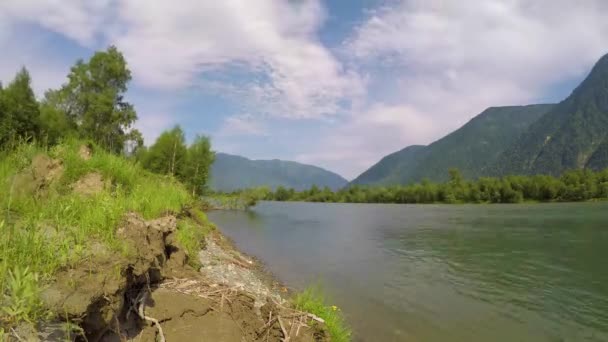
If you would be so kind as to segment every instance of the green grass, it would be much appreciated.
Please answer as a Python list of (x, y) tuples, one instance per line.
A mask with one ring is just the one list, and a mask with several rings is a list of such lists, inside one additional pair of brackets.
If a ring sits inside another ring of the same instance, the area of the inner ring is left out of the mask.
[(332, 342), (346, 342), (351, 341), (351, 337), (352, 333), (345, 323), (341, 310), (336, 306), (329, 306), (323, 293), (318, 286), (311, 286), (302, 292), (297, 294), (293, 300), (294, 304), (297, 309), (311, 313), (325, 320), (325, 324), (329, 333)]
[[(201, 267), (196, 254), (204, 247), (204, 242), (205, 236), (212, 230), (216, 228), (213, 225), (209, 223), (204, 213), (199, 211), (196, 218), (197, 222), (194, 222), (190, 219), (183, 219), (178, 222), (176, 237), (178, 243), (185, 251), (188, 256), (188, 264), (196, 268)], [(207, 224), (203, 224), (200, 222), (207, 222)]]
[[(48, 150), (34, 145), (22, 145), (12, 152), (0, 152), (0, 296), (0, 321), (33, 318), (37, 309), (33, 301), (29, 301), (19, 286), (14, 286), (15, 276), (22, 275), (21, 281), (44, 284), (58, 268), (76, 263), (87, 255), (87, 246), (94, 241), (100, 242), (117, 252), (125, 252), (124, 244), (115, 237), (116, 226), (127, 212), (138, 212), (148, 219), (158, 217), (168, 212), (180, 212), (183, 206), (190, 204), (193, 200), (188, 191), (178, 182), (171, 178), (150, 173), (144, 170), (137, 164), (124, 158), (110, 154), (93, 145), (92, 159), (84, 161), (77, 153), (82, 142), (71, 141)], [(27, 171), (33, 157), (42, 153), (62, 161), (64, 169), (62, 177), (45, 190), (43, 196), (19, 195), (22, 184), (17, 184), (15, 175)], [(110, 186), (93, 196), (84, 196), (71, 192), (71, 184), (90, 172), (99, 172)], [(20, 306), (31, 307), (16, 310)]]

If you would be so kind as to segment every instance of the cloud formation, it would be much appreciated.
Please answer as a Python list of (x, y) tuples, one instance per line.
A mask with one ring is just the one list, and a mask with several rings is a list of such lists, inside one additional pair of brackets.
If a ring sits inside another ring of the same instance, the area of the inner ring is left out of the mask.
[[(382, 89), (381, 95), (367, 100), (372, 107), (378, 98), (394, 106), (391, 116), (402, 119), (393, 122), (405, 136), (369, 133), (385, 128), (373, 122), (363, 126), (347, 125), (349, 133), (343, 133), (346, 139), (368, 140), (372, 150), (381, 151), (380, 146), (391, 146), (394, 141), (425, 144), (457, 128), (489, 106), (526, 104), (547, 98), (547, 88), (558, 83), (582, 77), (599, 57), (608, 51), (608, 3), (601, 0), (541, 0), (532, 2), (521, 0), (491, 0), (479, 2), (451, 0), (430, 1), (399, 1), (373, 11), (345, 42), (343, 48), (351, 63), (359, 66), (358, 72), (370, 75), (371, 85)], [(350, 158), (354, 172), (342, 171), (351, 176), (365, 169), (354, 165), (363, 159), (359, 156)], [(418, 122), (433, 122), (433, 129), (422, 128), (426, 134), (418, 134)], [(370, 115), (368, 110), (354, 114), (351, 122), (357, 122), (357, 117)], [(348, 156), (349, 150), (345, 146), (343, 154)], [(317, 151), (326, 151), (321, 145)], [(376, 161), (384, 155), (378, 154)]]
[[(412, 144), (426, 144), (457, 128), (488, 106), (519, 104), (558, 99), (551, 90), (557, 85), (576, 83), (608, 48), (608, 4), (605, 0), (488, 0), (480, 2), (452, 0), (393, 0), (365, 14), (351, 30), (339, 46), (327, 46), (320, 38), (329, 16), (339, 18), (342, 13), (329, 13), (321, 0), (298, 1), (282, 0), (255, 1), (243, 0), (209, 1), (185, 0), (178, 5), (168, 2), (100, 0), (4, 0), (0, 5), (0, 47), (10, 64), (0, 61), (0, 78), (5, 79), (14, 73), (15, 61), (26, 64), (32, 71), (38, 93), (46, 87), (58, 85), (64, 79), (68, 66), (44, 53), (53, 47), (26, 40), (14, 34), (18, 25), (31, 24), (63, 36), (86, 48), (98, 49), (115, 43), (128, 59), (136, 87), (171, 94), (184, 90), (219, 96), (233, 104), (234, 112), (225, 113), (218, 135), (237, 153), (245, 135), (250, 139), (273, 135), (273, 145), (293, 146), (298, 160), (328, 167), (349, 177), (355, 176), (386, 154)], [(172, 115), (172, 103), (139, 107), (150, 100), (144, 98), (137, 102), (146, 139), (150, 140), (166, 126), (179, 122), (180, 118)], [(322, 123), (317, 136), (312, 136), (309, 128), (300, 133), (311, 141), (305, 144), (293, 142), (301, 123), (315, 121)], [(273, 128), (286, 125), (285, 120), (293, 122), (293, 132), (286, 137), (274, 133)], [(291, 158), (292, 154), (275, 157)]]

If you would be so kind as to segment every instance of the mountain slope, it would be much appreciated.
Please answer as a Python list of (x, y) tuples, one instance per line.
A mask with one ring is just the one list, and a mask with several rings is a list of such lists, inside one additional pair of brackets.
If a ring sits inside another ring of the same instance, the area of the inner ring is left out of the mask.
[(425, 147), (416, 146), (409, 147), (386, 157), (352, 182), (354, 184), (406, 184), (420, 181), (426, 178), (433, 181), (443, 181), (448, 179), (448, 168), (458, 168), (466, 178), (473, 178), (483, 175), (503, 151), (516, 141), (521, 134), (534, 122), (554, 106), (547, 104), (540, 105), (493, 107), (487, 109), (457, 130), (435, 142)]
[(315, 185), (322, 187), (326, 186), (334, 190), (345, 186), (349, 181), (334, 173), (315, 166), (290, 161), (274, 160), (252, 160), (239, 156), (222, 153), (217, 153), (211, 169), (211, 189), (218, 191), (229, 191), (260, 186), (268, 186), (274, 188), (281, 186), (303, 190)]
[(351, 182), (351, 184), (364, 184), (387, 185), (400, 183), (400, 178), (409, 178), (411, 173), (416, 169), (421, 158), (423, 157), (426, 146), (420, 145), (412, 145), (384, 157), (377, 163), (364, 172)]
[(558, 175), (569, 169), (577, 169), (589, 166), (597, 169), (608, 167), (608, 163), (604, 155), (608, 137), (608, 54), (598, 61), (587, 78), (574, 90), (570, 96), (560, 103), (530, 127), (514, 145), (503, 153), (496, 163), (494, 174), (500, 175), (513, 174), (547, 174)]

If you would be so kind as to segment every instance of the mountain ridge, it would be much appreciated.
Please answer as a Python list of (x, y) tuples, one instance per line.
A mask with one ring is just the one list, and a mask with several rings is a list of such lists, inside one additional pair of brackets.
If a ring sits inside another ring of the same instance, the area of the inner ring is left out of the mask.
[(458, 168), (466, 178), (473, 178), (481, 176), (493, 163), (504, 149), (511, 144), (533, 123), (554, 106), (553, 104), (535, 104), (533, 105), (489, 107), (456, 130), (426, 146), (412, 150), (409, 146), (386, 157), (356, 178), (351, 184), (363, 184), (384, 185), (407, 184), (421, 181), (427, 179), (434, 181), (447, 181), (449, 168)]
[(280, 186), (301, 190), (309, 188), (313, 185), (320, 187), (328, 186), (331, 190), (336, 190), (348, 184), (347, 180), (336, 173), (314, 165), (277, 159), (259, 160), (250, 159), (242, 156), (218, 152), (211, 168), (211, 175), (210, 186), (213, 191), (230, 191), (261, 186), (267, 186), (274, 189)]
[(608, 167), (608, 162), (602, 156), (607, 144), (608, 134), (608, 54), (600, 58), (583, 82), (573, 90), (573, 92), (529, 128), (515, 144), (503, 152), (501, 156), (494, 166), (493, 175), (521, 174), (542, 174), (559, 175), (567, 170), (586, 168), (591, 163), (594, 168)]

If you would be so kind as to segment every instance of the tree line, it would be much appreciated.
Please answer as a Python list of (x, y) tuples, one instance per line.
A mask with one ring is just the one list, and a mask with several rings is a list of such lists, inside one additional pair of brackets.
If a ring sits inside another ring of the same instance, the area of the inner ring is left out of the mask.
[(584, 201), (598, 199), (608, 199), (608, 169), (598, 172), (584, 169), (565, 172), (561, 177), (556, 177), (544, 175), (524, 176), (508, 176), (500, 178), (486, 177), (468, 181), (464, 180), (460, 172), (456, 169), (449, 169), (449, 181), (442, 183), (435, 183), (425, 180), (416, 184), (400, 186), (349, 186), (336, 191), (330, 189), (313, 186), (309, 190), (299, 191), (278, 186), (275, 191), (268, 190), (264, 192), (258, 189), (257, 193), (260, 199), (276, 201), (335, 202), (342, 203), (505, 203), (518, 203), (526, 201), (548, 202), (557, 201)]
[(176, 177), (187, 185), (194, 194), (201, 194), (205, 191), (210, 167), (214, 157), (209, 138), (199, 135), (188, 146), (183, 130), (178, 126), (161, 134), (154, 144), (147, 148), (141, 133), (133, 127), (138, 117), (134, 106), (124, 98), (132, 77), (125, 58), (116, 47), (110, 46), (107, 50), (96, 52), (88, 61), (78, 60), (71, 68), (66, 81), (60, 88), (47, 90), (42, 99), (38, 100), (31, 86), (31, 76), (25, 67), (18, 71), (14, 79), (5, 86), (0, 82), (0, 150), (10, 150), (22, 143), (38, 143), (47, 146), (56, 145), (67, 139), (78, 139), (89, 141), (106, 150), (135, 160), (151, 171)]

